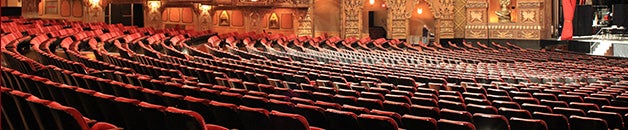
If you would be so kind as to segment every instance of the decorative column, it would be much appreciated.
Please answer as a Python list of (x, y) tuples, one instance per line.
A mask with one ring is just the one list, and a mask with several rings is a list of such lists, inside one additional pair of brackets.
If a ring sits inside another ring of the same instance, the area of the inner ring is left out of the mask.
[(437, 39), (449, 39), (454, 38), (454, 11), (453, 13), (454, 8), (454, 4), (453, 0), (439, 0), (440, 7), (439, 8), (436, 16), (436, 20), (435, 24), (438, 25), (437, 28), (438, 33), (440, 33), (440, 34)]
[[(22, 16), (25, 18), (33, 18), (38, 17), (38, 13), (40, 8), (39, 9), (39, 5), (41, 1), (42, 0), (22, 0)], [(43, 10), (42, 11), (43, 13)]]
[(467, 18), (466, 9), (467, 0), (456, 0), (454, 3), (454, 27), (454, 38), (464, 38), (465, 36), (465, 27), (467, 22), (466, 19)]
[(407, 36), (408, 19), (410, 15), (406, 8), (406, 4), (407, 4), (405, 0), (386, 0), (386, 5), (390, 7), (388, 11), (388, 23), (387, 27), (389, 32), (388, 34), (388, 38), (397, 39), (405, 39)]
[(145, 13), (146, 13), (144, 21), (145, 23), (144, 22), (145, 27), (151, 27), (155, 29), (161, 29), (162, 27), (162, 13), (165, 8), (162, 7), (162, 4), (164, 4), (160, 1), (147, 1), (145, 8), (146, 9)]
[(362, 15), (363, 1), (361, 0), (343, 0), (342, 3), (342, 14), (341, 18), (342, 26), (342, 33), (341, 35), (345, 37), (343, 38), (356, 37), (360, 37), (360, 34), (362, 26), (362, 18), (361, 20)]
[(299, 0), (295, 2), (297, 2), (297, 5), (304, 5), (308, 7), (306, 11), (300, 10), (298, 12), (298, 16), (297, 14), (298, 22), (297, 35), (300, 36), (314, 36), (314, 29), (313, 25), (314, 25), (313, 21), (311, 17), (313, 13), (313, 9), (315, 5), (313, 3), (315, 2), (312, 0)]
[(298, 11), (300, 12), (298, 16), (299, 25), (297, 35), (300, 36), (314, 36), (313, 33), (314, 35), (313, 30), (314, 32), (313, 25), (314, 25), (312, 20), (311, 15), (313, 11), (313, 7), (311, 6), (309, 7), (308, 7), (307, 11)]
[(210, 5), (203, 5), (199, 3), (195, 3), (197, 4), (194, 4), (195, 13), (197, 14), (196, 27), (197, 30), (200, 31), (210, 30), (211, 29), (212, 19), (211, 11), (213, 7)]

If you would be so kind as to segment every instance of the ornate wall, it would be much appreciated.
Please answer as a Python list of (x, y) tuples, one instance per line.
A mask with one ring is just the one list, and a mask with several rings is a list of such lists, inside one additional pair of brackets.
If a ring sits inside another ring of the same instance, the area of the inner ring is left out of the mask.
[(342, 2), (342, 14), (341, 18), (342, 26), (342, 36), (347, 38), (350, 37), (361, 37), (360, 33), (362, 28), (362, 16), (363, 0), (345, 0), (343, 1)]
[(548, 32), (550, 32), (548, 15), (551, 17), (551, 14), (546, 13), (547, 9), (545, 4), (546, 0), (518, 0), (514, 5), (517, 9), (512, 11), (511, 16), (513, 17), (513, 21), (504, 23), (496, 22), (492, 22), (488, 19), (496, 20), (498, 18), (491, 18), (490, 12), (486, 11), (493, 11), (489, 9), (490, 3), (498, 3), (498, 0), (493, 0), (493, 2), (484, 0), (471, 0), (466, 3), (467, 11), (467, 21), (465, 38), (470, 39), (506, 39), (529, 40), (539, 40), (549, 38)]

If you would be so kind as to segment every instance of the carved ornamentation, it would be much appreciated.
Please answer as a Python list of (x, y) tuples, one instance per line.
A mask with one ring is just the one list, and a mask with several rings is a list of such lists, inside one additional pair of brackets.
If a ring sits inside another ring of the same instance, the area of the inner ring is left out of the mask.
[(482, 23), (484, 22), (483, 18), (484, 20), (484, 12), (486, 11), (480, 10), (472, 10), (474, 11), (469, 11), (469, 16), (471, 17), (468, 17), (468, 22), (471, 23)]
[(439, 0), (440, 4), (440, 7), (436, 17), (444, 19), (453, 19), (453, 16), (454, 4), (453, 0)]
[(526, 23), (533, 23), (537, 22), (536, 17), (537, 19), (537, 14), (535, 10), (523, 10), (522, 12), (521, 10), (521, 14), (520, 12), (522, 18), (521, 22)]
[(344, 0), (342, 4), (343, 14), (342, 19), (344, 30), (344, 37), (348, 38), (349, 37), (360, 37), (360, 30), (361, 26), (360, 21), (363, 4), (362, 0)]
[(312, 30), (313, 30), (312, 24), (313, 25), (310, 13), (311, 14), (313, 10), (311, 6), (307, 11), (300, 11), (298, 12), (303, 12), (298, 14), (299, 19), (299, 25), (297, 34), (300, 36), (313, 36)]
[(468, 30), (466, 34), (466, 38), (478, 38), (482, 39), (487, 38), (486, 31), (484, 30)]
[(524, 1), (522, 2), (518, 2), (518, 8), (541, 8), (543, 3), (544, 2), (536, 1)]
[(406, 8), (406, 1), (404, 0), (386, 0), (386, 4), (390, 7), (389, 9), (388, 26), (387, 24), (388, 29), (386, 30), (390, 31), (390, 38), (397, 39), (404, 39), (406, 38), (407, 30), (407, 21), (409, 14)]
[(454, 18), (454, 26), (455, 38), (464, 38), (464, 35), (466, 23), (467, 19), (466, 20), (467, 15), (466, 14), (466, 8), (465, 8), (467, 0), (456, 0), (454, 4), (455, 8), (454, 9), (454, 13), (455, 17)]
[(484, 2), (473, 2), (469, 1), (466, 6), (468, 8), (488, 8), (488, 3)]

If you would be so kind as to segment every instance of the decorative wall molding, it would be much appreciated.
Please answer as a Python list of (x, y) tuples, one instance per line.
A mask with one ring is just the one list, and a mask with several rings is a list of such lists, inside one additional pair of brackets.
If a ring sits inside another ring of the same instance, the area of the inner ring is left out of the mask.
[(314, 28), (313, 27), (313, 22), (311, 18), (311, 14), (313, 13), (313, 7), (311, 7), (307, 9), (309, 10), (303, 11), (298, 11), (300, 12), (298, 15), (299, 26), (297, 32), (298, 36), (314, 36), (313, 33)]
[(396, 39), (405, 39), (407, 35), (408, 19), (410, 14), (409, 13), (406, 8), (406, 4), (407, 4), (405, 0), (386, 0), (386, 5), (390, 7), (392, 7), (388, 9), (388, 15), (389, 15), (387, 25), (389, 33), (389, 38)]
[(454, 37), (457, 38), (464, 38), (465, 34), (465, 28), (467, 21), (466, 17), (467, 17), (466, 13), (466, 9), (465, 7), (467, 3), (467, 0), (456, 0), (454, 4), (454, 27)]
[(488, 3), (484, 2), (472, 1), (468, 1), (466, 5), (466, 8), (486, 8), (488, 7)]
[(517, 5), (518, 8), (541, 8), (543, 6), (543, 2), (541, 1), (520, 1), (522, 2), (518, 2)]
[(342, 34), (345, 38), (354, 37), (360, 37), (360, 34), (362, 26), (361, 18), (363, 5), (363, 1), (361, 0), (345, 0), (343, 1), (342, 2), (342, 14), (341, 18), (342, 26)]

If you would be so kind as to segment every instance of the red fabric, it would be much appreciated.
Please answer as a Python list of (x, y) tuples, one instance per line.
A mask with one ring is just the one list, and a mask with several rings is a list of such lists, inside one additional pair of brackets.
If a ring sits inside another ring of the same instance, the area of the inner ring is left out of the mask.
[(561, 40), (572, 40), (573, 38), (573, 21), (576, 4), (576, 1), (574, 0), (563, 0), (563, 5), (564, 19), (563, 28), (561, 36)]

